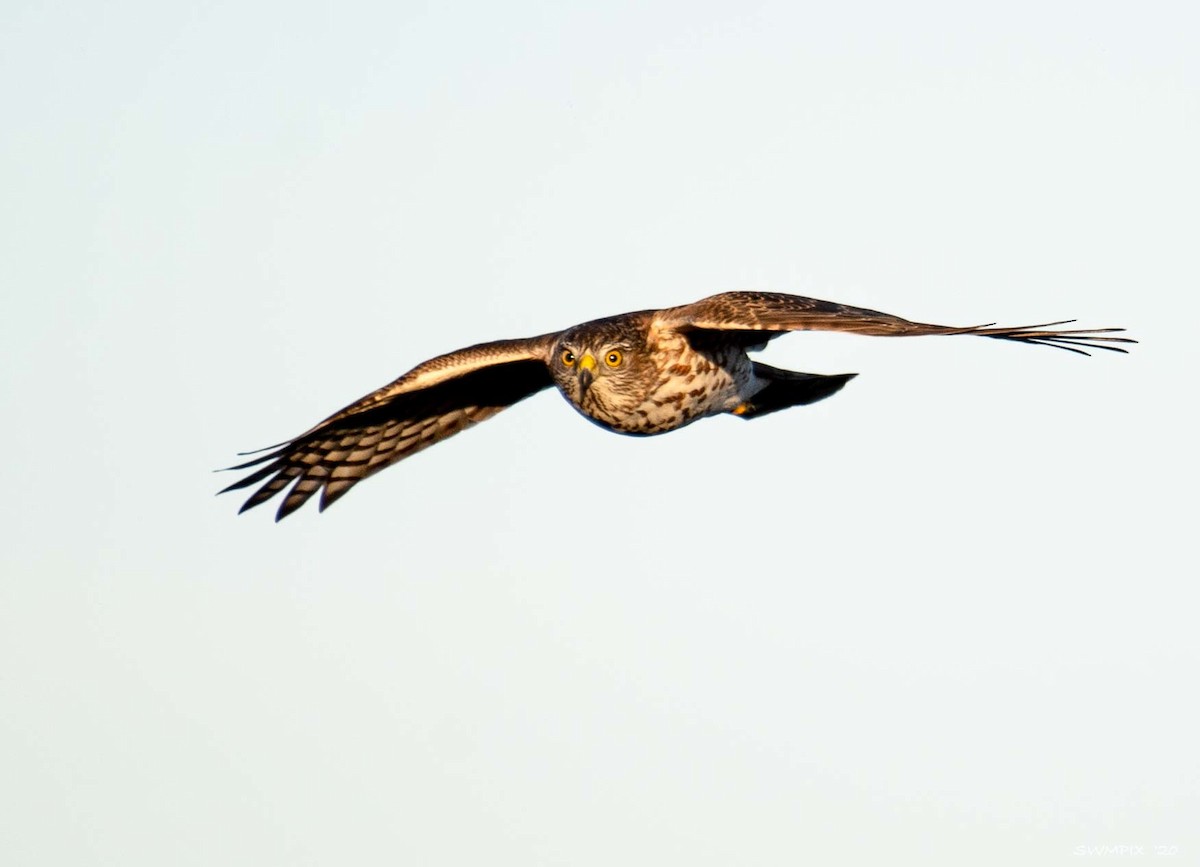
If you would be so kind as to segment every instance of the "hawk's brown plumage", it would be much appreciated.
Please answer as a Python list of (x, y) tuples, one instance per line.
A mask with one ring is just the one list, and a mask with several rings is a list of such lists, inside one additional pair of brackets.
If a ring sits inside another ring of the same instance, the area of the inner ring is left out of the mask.
[(791, 295), (732, 291), (679, 307), (630, 313), (593, 321), (538, 337), (485, 343), (434, 358), (334, 414), (305, 433), (231, 469), (258, 468), (221, 492), (262, 484), (241, 507), (244, 512), (291, 486), (276, 514), (277, 520), (293, 512), (320, 489), (322, 510), (364, 478), (553, 385), (587, 418), (618, 433), (645, 435), (667, 432), (712, 414), (731, 413), (747, 419), (823, 399), (839, 390), (856, 374), (820, 375), (781, 370), (751, 360), (746, 353), (789, 331), (826, 330), (877, 336), (905, 336), (966, 334), (1056, 347), (1087, 355), (1087, 348), (1125, 352), (1118, 344), (1136, 342), (1109, 334), (1123, 329), (1058, 329), (1070, 321), (1006, 328), (989, 325), (958, 328), (913, 322), (881, 312)]

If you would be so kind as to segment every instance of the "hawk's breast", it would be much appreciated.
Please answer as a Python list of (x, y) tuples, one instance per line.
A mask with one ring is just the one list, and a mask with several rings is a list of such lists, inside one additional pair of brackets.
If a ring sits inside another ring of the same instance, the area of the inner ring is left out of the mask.
[(633, 384), (622, 383), (619, 391), (592, 394), (580, 409), (596, 422), (617, 432), (636, 435), (649, 435), (668, 432), (705, 417), (730, 411), (758, 390), (750, 361), (741, 348), (726, 344), (697, 350), (684, 335), (672, 332), (648, 341), (647, 363)]

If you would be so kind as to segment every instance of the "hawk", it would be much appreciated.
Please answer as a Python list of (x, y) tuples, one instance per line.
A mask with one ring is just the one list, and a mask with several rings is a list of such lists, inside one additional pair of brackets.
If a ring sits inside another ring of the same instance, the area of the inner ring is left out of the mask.
[(1110, 334), (1124, 328), (1061, 329), (1075, 320), (1016, 327), (951, 327), (915, 322), (881, 312), (792, 295), (741, 291), (718, 294), (684, 306), (620, 314), (534, 337), (483, 343), (428, 360), (394, 381), (338, 411), (301, 435), (258, 452), (256, 457), (229, 470), (258, 468), (220, 493), (264, 483), (244, 502), (240, 512), (258, 506), (290, 487), (276, 514), (277, 521), (295, 511), (319, 490), (322, 511), (364, 478), (490, 417), (533, 394), (553, 386), (585, 417), (610, 431), (635, 436), (662, 434), (706, 417), (727, 413), (749, 420), (787, 408), (814, 403), (838, 392), (855, 374), (826, 375), (782, 370), (750, 359), (748, 355), (787, 332), (817, 330), (879, 336), (970, 335), (1051, 346), (1087, 355), (1087, 348), (1126, 352), (1118, 345), (1137, 342)]

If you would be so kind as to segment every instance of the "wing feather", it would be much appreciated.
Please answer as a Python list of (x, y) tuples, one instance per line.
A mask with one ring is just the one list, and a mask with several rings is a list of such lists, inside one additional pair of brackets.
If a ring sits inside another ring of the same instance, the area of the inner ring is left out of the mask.
[(523, 399), (553, 384), (546, 362), (557, 337), (557, 333), (526, 339), (480, 344), (426, 361), (393, 382), (336, 412), (306, 432), (229, 470), (257, 469), (223, 489), (222, 493), (261, 484), (240, 507), (243, 512), (271, 499), (290, 487), (277, 510), (276, 521), (288, 516), (320, 491), (319, 509), (324, 510), (364, 478), (492, 416)]
[(1087, 348), (1123, 352), (1128, 351), (1114, 344), (1136, 343), (1131, 338), (1110, 336), (1112, 332), (1125, 331), (1121, 328), (1077, 329), (1058, 329), (1054, 327), (1069, 324), (1075, 320), (1015, 327), (995, 327), (993, 323), (978, 326), (954, 327), (915, 322), (878, 311), (793, 295), (753, 292), (729, 292), (712, 296), (691, 304), (660, 310), (656, 316), (656, 325), (680, 331), (731, 331), (747, 333), (745, 341), (752, 342), (754, 333), (775, 333), (810, 330), (838, 331), (875, 336), (909, 336), (965, 334), (1050, 346), (1088, 355)]

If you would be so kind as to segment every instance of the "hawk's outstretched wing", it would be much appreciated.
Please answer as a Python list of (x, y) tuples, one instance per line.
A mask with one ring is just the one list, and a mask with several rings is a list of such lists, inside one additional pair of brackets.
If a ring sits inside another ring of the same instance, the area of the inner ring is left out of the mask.
[(278, 510), (276, 521), (296, 510), (318, 490), (322, 490), (319, 507), (322, 511), (362, 479), (470, 426), (553, 384), (546, 364), (558, 333), (531, 338), (480, 344), (427, 361), (386, 386), (335, 413), (310, 430), (231, 470), (259, 467), (254, 472), (224, 489), (221, 493), (267, 481), (245, 502), (240, 512), (259, 505), (294, 483)]
[(690, 304), (658, 311), (655, 320), (657, 325), (679, 331), (747, 332), (747, 343), (762, 342), (762, 337), (753, 338), (753, 334), (778, 336), (784, 332), (810, 330), (837, 331), (877, 336), (905, 336), (967, 334), (1050, 346), (1089, 355), (1086, 349), (1102, 349), (1120, 352), (1127, 351), (1112, 344), (1137, 342), (1129, 338), (1106, 336), (1111, 332), (1120, 332), (1123, 328), (1077, 329), (1054, 329), (1075, 320), (1016, 327), (996, 327), (992, 324), (966, 327), (951, 327), (914, 322), (877, 311), (787, 294), (751, 292), (729, 292), (712, 296)]

